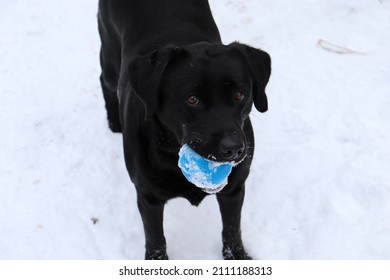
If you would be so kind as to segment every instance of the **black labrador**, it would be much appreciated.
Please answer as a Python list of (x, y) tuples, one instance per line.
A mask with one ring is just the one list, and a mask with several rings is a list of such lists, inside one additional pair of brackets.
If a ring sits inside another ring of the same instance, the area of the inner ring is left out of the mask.
[(122, 132), (126, 167), (137, 191), (137, 200), (144, 227), (146, 246), (145, 259), (168, 259), (163, 228), (163, 214), (164, 206), (168, 200), (177, 197), (184, 197), (197, 206), (207, 194), (186, 180), (178, 166), (178, 151), (186, 143), (200, 155), (221, 162), (231, 161), (240, 162), (233, 170), (229, 177), (227, 186), (216, 195), (222, 217), (223, 258), (228, 259), (251, 259), (243, 247), (240, 224), (245, 181), (248, 176), (254, 150), (254, 138), (249, 115), (253, 103), (258, 111), (265, 112), (268, 106), (265, 88), (271, 73), (270, 57), (266, 52), (236, 42), (229, 45), (223, 45), (207, 0), (99, 0), (98, 24), (101, 41), (101, 81), (108, 117), (109, 127), (114, 132)]

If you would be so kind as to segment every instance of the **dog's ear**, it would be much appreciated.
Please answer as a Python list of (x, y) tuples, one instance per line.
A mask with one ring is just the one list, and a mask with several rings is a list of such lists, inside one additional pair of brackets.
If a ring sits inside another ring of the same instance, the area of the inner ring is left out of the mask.
[(229, 45), (232, 49), (238, 49), (248, 63), (251, 70), (253, 82), (253, 86), (254, 104), (257, 110), (263, 113), (268, 110), (268, 102), (267, 97), (265, 91), (266, 86), (269, 80), (271, 72), (271, 59), (268, 53), (258, 49), (236, 42)]
[(146, 55), (136, 57), (129, 65), (129, 74), (130, 84), (135, 93), (145, 107), (145, 119), (150, 120), (155, 112), (158, 103), (160, 83), (166, 68), (174, 56), (180, 53), (180, 49), (173, 47), (168, 47), (164, 49), (154, 51)]

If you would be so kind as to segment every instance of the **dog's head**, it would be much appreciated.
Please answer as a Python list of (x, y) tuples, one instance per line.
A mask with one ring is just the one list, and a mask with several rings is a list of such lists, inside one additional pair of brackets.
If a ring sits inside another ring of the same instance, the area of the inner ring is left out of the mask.
[(218, 161), (233, 161), (238, 162), (244, 158), (247, 144), (245, 135), (243, 131), (244, 123), (250, 113), (253, 103), (258, 111), (263, 112), (267, 111), (268, 107), (265, 89), (269, 79), (271, 70), (271, 62), (268, 54), (260, 50), (238, 43), (233, 43), (227, 46), (216, 44), (200, 43), (184, 48), (169, 47), (135, 59), (130, 66), (130, 82), (134, 91), (145, 106), (145, 118), (149, 120), (154, 119), (175, 135), (179, 145), (188, 144), (196, 151), (203, 156)]

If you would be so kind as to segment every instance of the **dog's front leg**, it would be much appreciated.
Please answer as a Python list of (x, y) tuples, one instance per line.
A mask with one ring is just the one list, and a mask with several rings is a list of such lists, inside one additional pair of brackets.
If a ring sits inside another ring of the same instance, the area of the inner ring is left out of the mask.
[(165, 201), (161, 202), (142, 194), (138, 192), (137, 196), (137, 200), (139, 211), (141, 215), (144, 227), (145, 237), (145, 250), (146, 248), (145, 257), (146, 260), (163, 260), (168, 258), (166, 251), (166, 242), (163, 231), (163, 216)]
[[(247, 260), (252, 259), (246, 252), (244, 248), (241, 236), (241, 211), (244, 199), (244, 193), (245, 195), (244, 186), (237, 191), (230, 194), (225, 195), (221, 193), (217, 194), (217, 199), (219, 204), (220, 210), (222, 216), (223, 228), (222, 234), (223, 242), (223, 256), (225, 260)], [(240, 187), (238, 186), (229, 186), (232, 187)]]

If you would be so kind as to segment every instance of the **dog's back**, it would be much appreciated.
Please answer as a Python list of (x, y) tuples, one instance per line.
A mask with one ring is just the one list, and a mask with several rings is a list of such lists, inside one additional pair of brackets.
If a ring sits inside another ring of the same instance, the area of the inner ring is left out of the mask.
[[(221, 41), (219, 32), (212, 16), (208, 1), (206, 0), (156, 0), (99, 0), (99, 20), (101, 33), (123, 46), (131, 46), (131, 49), (121, 50), (129, 54), (135, 55), (148, 53), (151, 51), (162, 48), (168, 45), (173, 45), (178, 47), (199, 42), (220, 43)], [(111, 37), (116, 35), (116, 39)]]

